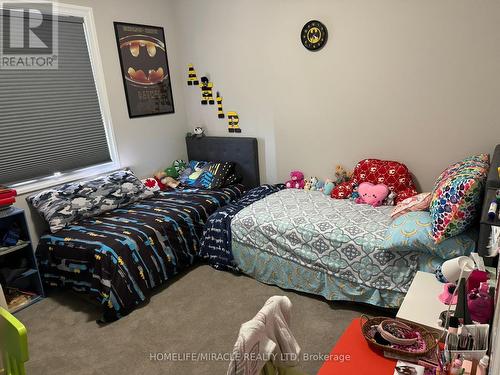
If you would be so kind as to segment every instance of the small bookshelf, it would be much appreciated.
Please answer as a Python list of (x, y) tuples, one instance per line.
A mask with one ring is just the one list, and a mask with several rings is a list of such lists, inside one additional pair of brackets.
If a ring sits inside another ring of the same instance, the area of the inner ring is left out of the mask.
[(23, 309), (41, 300), (44, 296), (43, 288), (34, 252), (24, 211), (14, 207), (12, 207), (7, 210), (3, 210), (0, 214), (0, 282), (8, 306), (9, 312), (14, 313)]

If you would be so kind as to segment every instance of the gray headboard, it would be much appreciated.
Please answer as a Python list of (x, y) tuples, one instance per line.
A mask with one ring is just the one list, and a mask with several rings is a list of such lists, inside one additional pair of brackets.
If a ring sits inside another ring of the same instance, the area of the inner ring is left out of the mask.
[(231, 161), (236, 163), (237, 172), (243, 177), (242, 183), (248, 188), (252, 188), (260, 185), (258, 149), (257, 139), (246, 137), (219, 137), (205, 136), (200, 138), (194, 137), (186, 137), (187, 152), (189, 160), (216, 161)]

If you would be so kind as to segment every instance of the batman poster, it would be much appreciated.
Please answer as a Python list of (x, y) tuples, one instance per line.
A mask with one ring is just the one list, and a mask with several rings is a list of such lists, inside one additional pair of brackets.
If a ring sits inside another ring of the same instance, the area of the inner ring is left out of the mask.
[(115, 30), (119, 53), (121, 69), (127, 101), (129, 118), (154, 115), (174, 113), (174, 107), (164, 33), (163, 28), (151, 26), (114, 22)]

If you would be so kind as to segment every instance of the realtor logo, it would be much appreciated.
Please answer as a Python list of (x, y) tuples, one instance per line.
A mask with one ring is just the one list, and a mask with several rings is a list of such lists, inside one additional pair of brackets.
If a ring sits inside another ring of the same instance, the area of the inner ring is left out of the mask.
[(57, 17), (54, 11), (54, 4), (49, 2), (26, 2), (0, 1), (0, 29), (1, 33), (0, 44), (0, 69), (30, 70), (35, 69), (58, 69), (58, 24)]

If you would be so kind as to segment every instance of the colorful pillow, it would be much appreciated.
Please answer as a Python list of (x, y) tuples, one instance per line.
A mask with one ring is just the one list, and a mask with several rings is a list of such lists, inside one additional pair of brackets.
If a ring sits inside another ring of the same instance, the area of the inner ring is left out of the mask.
[(354, 169), (352, 177), (350, 181), (341, 184), (335, 187), (331, 194), (331, 198), (344, 199), (351, 197), (353, 188), (353, 184), (359, 185), (363, 182), (369, 182), (373, 184), (385, 184), (389, 189), (397, 194), (396, 199), (396, 204), (409, 197), (417, 194), (417, 192), (412, 177), (407, 167), (403, 164), (398, 162), (373, 159), (364, 159), (358, 163)]
[(231, 162), (210, 162), (190, 161), (189, 166), (180, 177), (180, 182), (186, 186), (210, 189), (215, 189), (227, 186), (228, 183), (233, 183), (239, 179), (235, 171), (235, 163)]
[(457, 235), (445, 240), (438, 244), (435, 243), (432, 233), (432, 225), (433, 219), (428, 211), (412, 211), (400, 216), (393, 221), (387, 230), (385, 239), (382, 248), (398, 251), (417, 251), (427, 253), (443, 259), (449, 259), (464, 255), (469, 255), (475, 248), (475, 241), (471, 233)]
[(434, 240), (438, 243), (450, 237), (461, 233), (472, 225), (477, 219), (481, 209), (481, 199), (489, 168), (489, 156), (485, 154), (481, 154), (475, 156), (469, 157), (448, 167), (437, 179), (432, 195), (430, 207), (430, 212), (433, 220), (432, 227), (432, 232)]
[(40, 192), (26, 198), (29, 203), (33, 206), (48, 223), (53, 234), (71, 223), (77, 222), (85, 218), (96, 216), (107, 211), (122, 207), (142, 199), (150, 197), (155, 194), (146, 189), (145, 185), (129, 170), (121, 170), (110, 174), (87, 181), (74, 182)]
[(429, 193), (423, 193), (413, 196), (402, 201), (395, 207), (391, 214), (391, 218), (395, 219), (396, 218), (408, 212), (415, 211), (424, 211), (429, 209), (430, 204), (432, 196), (432, 193), (428, 192)]

